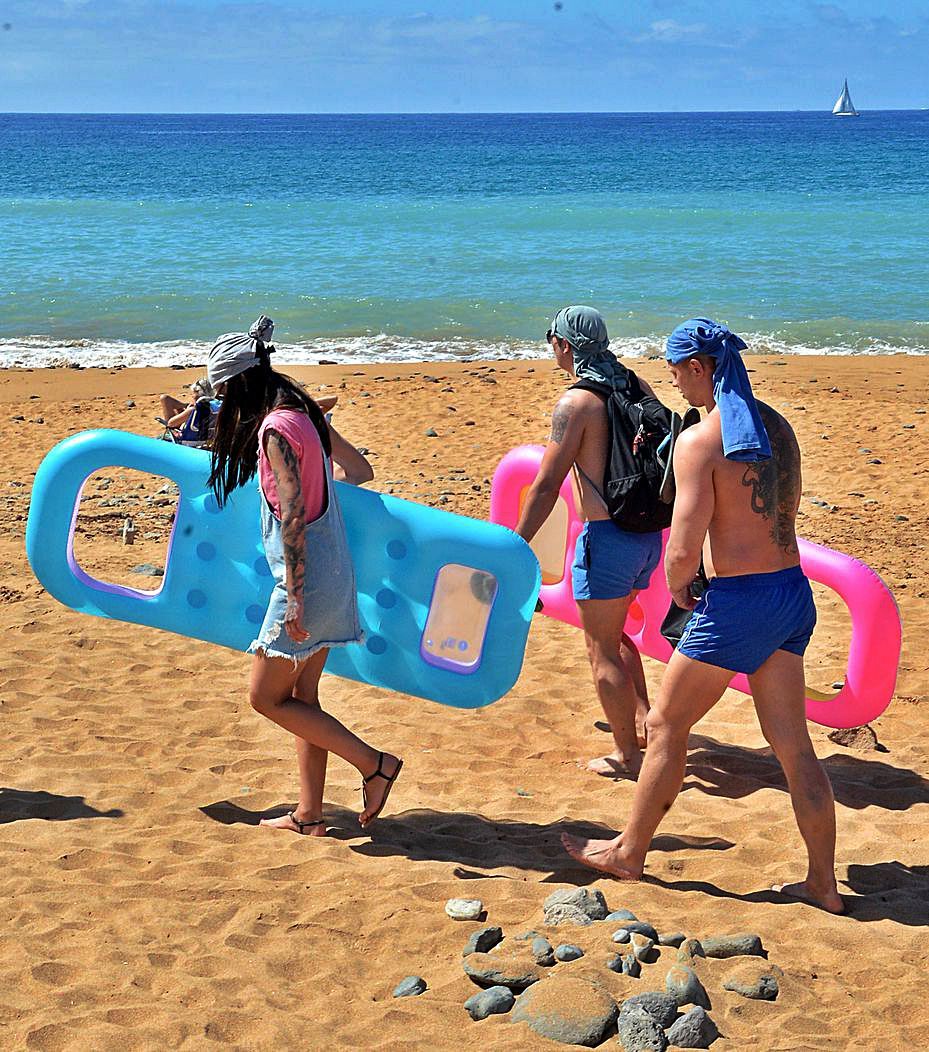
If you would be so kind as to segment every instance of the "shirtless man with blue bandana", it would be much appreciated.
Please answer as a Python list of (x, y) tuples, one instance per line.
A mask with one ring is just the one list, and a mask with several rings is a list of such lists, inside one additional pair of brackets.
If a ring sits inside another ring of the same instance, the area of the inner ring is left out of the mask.
[[(669, 587), (677, 606), (694, 611), (664, 675), (658, 697), (647, 718), (648, 746), (626, 828), (612, 841), (562, 835), (565, 850), (579, 862), (620, 879), (640, 879), (652, 837), (681, 790), (690, 728), (716, 704), (735, 672), (747, 673), (760, 726), (785, 773), (796, 820), (807, 850), (808, 866), (804, 881), (775, 886), (774, 890), (838, 914), (845, 910), (834, 879), (835, 811), (831, 785), (813, 750), (806, 723), (803, 655), (817, 620), (811, 592), (801, 567), (794, 526), (802, 488), (799, 445), (788, 422), (771, 408), (755, 401), (740, 352), (746, 345), (729, 330), (707, 319), (694, 319), (679, 326), (668, 340), (667, 358), (673, 384), (690, 404), (708, 409), (705, 419), (681, 434), (674, 451), (676, 499), (664, 564)], [(690, 591), (702, 554), (711, 583), (699, 602)]]

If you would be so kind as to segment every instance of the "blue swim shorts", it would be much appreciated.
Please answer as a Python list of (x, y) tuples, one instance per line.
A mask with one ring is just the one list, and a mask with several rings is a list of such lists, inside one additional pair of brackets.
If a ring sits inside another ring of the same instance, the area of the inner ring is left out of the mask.
[(611, 520), (587, 521), (578, 538), (572, 570), (572, 587), (575, 600), (607, 600), (628, 596), (633, 590), (645, 589), (661, 557), (661, 532), (636, 533), (623, 530)]
[(801, 568), (797, 566), (773, 572), (713, 578), (687, 623), (677, 649), (687, 657), (728, 670), (751, 675), (778, 649), (803, 656), (816, 623), (816, 612), (810, 585)]

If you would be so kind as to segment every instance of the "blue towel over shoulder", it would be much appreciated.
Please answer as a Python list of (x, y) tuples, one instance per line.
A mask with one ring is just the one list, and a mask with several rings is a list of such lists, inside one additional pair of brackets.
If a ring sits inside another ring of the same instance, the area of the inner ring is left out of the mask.
[(666, 346), (666, 359), (674, 365), (700, 354), (715, 358), (714, 399), (719, 410), (724, 454), (727, 459), (744, 462), (764, 460), (771, 457), (770, 442), (756, 403), (740, 352), (746, 348), (744, 341), (724, 326), (706, 318), (695, 318), (682, 323), (669, 335)]

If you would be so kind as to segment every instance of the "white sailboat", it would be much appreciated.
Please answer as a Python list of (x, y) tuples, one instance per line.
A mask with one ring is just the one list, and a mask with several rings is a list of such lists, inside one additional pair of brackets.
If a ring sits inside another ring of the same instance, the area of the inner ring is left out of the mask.
[(849, 94), (847, 80), (847, 78), (844, 83), (842, 91), (833, 108), (832, 115), (841, 116), (859, 116), (858, 111), (855, 109)]

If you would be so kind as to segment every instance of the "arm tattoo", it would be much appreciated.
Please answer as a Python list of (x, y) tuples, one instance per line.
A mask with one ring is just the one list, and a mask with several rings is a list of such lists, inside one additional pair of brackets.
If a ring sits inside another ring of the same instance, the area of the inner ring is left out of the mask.
[(282, 541), (286, 575), (289, 593), (302, 594), (304, 588), (306, 556), (305, 541), (305, 506), (301, 483), (299, 465), (295, 452), (287, 441), (269, 429), (268, 444), (273, 444), (283, 463), (282, 467), (274, 469), (275, 481), (280, 505)]
[(572, 411), (571, 407), (560, 402), (555, 407), (552, 418), (551, 442), (560, 444), (564, 437), (571, 417)]
[(761, 411), (774, 456), (768, 460), (747, 464), (742, 480), (742, 485), (751, 488), (751, 510), (769, 520), (772, 540), (787, 554), (796, 554), (798, 550), (795, 532), (795, 521), (797, 502), (801, 481), (799, 448), (794, 434), (784, 419), (764, 405)]

